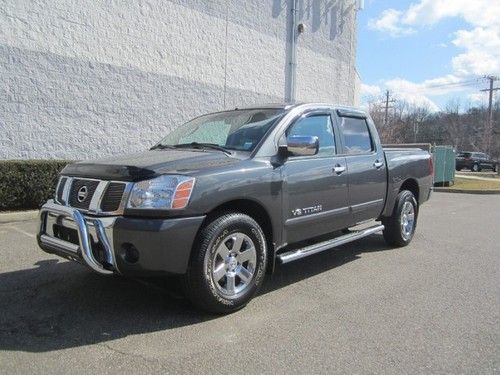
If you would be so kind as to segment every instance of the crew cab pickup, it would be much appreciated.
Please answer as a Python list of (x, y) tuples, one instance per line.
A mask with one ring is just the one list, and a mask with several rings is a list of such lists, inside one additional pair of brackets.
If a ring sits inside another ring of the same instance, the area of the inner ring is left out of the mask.
[(43, 250), (82, 263), (98, 273), (138, 276), (180, 275), (186, 294), (193, 304), (210, 312), (227, 313), (245, 306), (261, 286), (266, 273), (273, 272), (276, 263), (287, 263), (381, 231), (390, 246), (406, 246), (413, 238), (420, 206), (430, 198), (433, 170), (432, 160), (428, 152), (416, 149), (383, 149), (372, 119), (362, 110), (325, 104), (311, 104), (270, 105), (219, 112), (200, 116), (175, 129), (148, 151), (71, 164), (62, 169), (54, 197), (41, 207), (38, 243)]

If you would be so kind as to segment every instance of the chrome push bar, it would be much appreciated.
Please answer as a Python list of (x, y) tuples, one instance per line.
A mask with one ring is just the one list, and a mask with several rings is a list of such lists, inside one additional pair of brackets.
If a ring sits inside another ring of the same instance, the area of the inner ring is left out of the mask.
[[(80, 255), (84, 262), (93, 270), (101, 274), (112, 274), (118, 271), (115, 258), (114, 253), (106, 232), (106, 228), (111, 228), (114, 222), (114, 218), (96, 218), (85, 216), (78, 210), (70, 207), (57, 204), (50, 200), (40, 208), (40, 227), (39, 238), (40, 246), (48, 248), (52, 250), (59, 251), (76, 256)], [(56, 215), (61, 218), (68, 219), (74, 222), (78, 234), (79, 246), (52, 236), (47, 234), (47, 218), (49, 214)], [(95, 257), (92, 251), (92, 238), (89, 230), (89, 226), (93, 226), (98, 240), (104, 250), (104, 264), (101, 264)], [(106, 221), (106, 227), (102, 222)]]

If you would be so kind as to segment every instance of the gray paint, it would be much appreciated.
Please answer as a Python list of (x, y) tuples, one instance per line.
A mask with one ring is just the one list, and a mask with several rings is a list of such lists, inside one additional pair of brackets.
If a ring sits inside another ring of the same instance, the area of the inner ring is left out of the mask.
[[(166, 220), (157, 222), (163, 227), (169, 220), (181, 217), (200, 217), (210, 214), (223, 205), (242, 200), (258, 204), (266, 212), (272, 227), (272, 242), (276, 251), (288, 245), (350, 227), (362, 221), (391, 215), (396, 202), (396, 197), (405, 182), (411, 181), (416, 183), (419, 191), (417, 195), (418, 203), (422, 204), (429, 198), (432, 181), (429, 168), (430, 153), (420, 150), (393, 150), (384, 152), (372, 120), (363, 112), (355, 109), (340, 108), (323, 104), (305, 104), (287, 107), (285, 116), (268, 132), (260, 146), (251, 153), (241, 153), (230, 155), (218, 151), (198, 152), (172, 150), (168, 149), (147, 151), (143, 153), (103, 159), (91, 163), (83, 162), (68, 166), (62, 171), (62, 175), (116, 179), (114, 172), (120, 166), (139, 171), (146, 170), (156, 174), (181, 173), (197, 178), (188, 206), (182, 210), (125, 210), (125, 217), (121, 223), (128, 228), (122, 235), (131, 238), (127, 232), (136, 230), (132, 224), (127, 226), (126, 221), (138, 216), (147, 223), (150, 219), (159, 218)], [(305, 157), (291, 158), (274, 155), (263, 156), (271, 143), (277, 146), (282, 133), (299, 117), (309, 113), (329, 113), (334, 119), (334, 124), (339, 124), (339, 112), (353, 116), (365, 116), (375, 147), (373, 152), (355, 157), (345, 154), (340, 126), (335, 126), (336, 138), (341, 140), (338, 154), (329, 157)], [(322, 205), (321, 212), (294, 217), (292, 209)], [(175, 265), (186, 264), (190, 254), (176, 252)], [(144, 237), (144, 247), (148, 249), (148, 254), (161, 253), (158, 243), (149, 243), (154, 249), (148, 248), (148, 239)], [(333, 169), (334, 165), (340, 162), (348, 166), (343, 174), (337, 176)], [(188, 236), (182, 248), (191, 248), (195, 236)], [(373, 164), (376, 159), (384, 160), (385, 167), (376, 170)], [(159, 241), (170, 234), (165, 232), (151, 237)], [(127, 242), (124, 238), (115, 237), (115, 242)], [(164, 271), (175, 272), (170, 267)], [(138, 232), (131, 236), (137, 239)], [(201, 219), (195, 225), (201, 225)]]
[[(158, 141), (168, 130), (199, 114), (222, 109), (265, 102), (282, 102), (285, 92), (287, 9), (291, 0), (210, 1), (192, 0), (151, 1), (134, 3), (64, 0), (50, 1), (20, 0), (15, 2), (0, 0), (0, 143), (0, 158), (49, 158), (82, 159), (142, 150)], [(306, 32), (298, 37), (297, 101), (326, 101), (352, 105), (356, 100), (355, 48), (356, 44), (354, 0), (300, 0), (299, 5), (299, 22), (305, 22)]]

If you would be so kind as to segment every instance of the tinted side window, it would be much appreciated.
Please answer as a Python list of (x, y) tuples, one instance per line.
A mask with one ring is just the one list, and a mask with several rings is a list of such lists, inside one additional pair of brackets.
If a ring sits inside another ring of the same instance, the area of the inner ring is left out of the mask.
[(366, 120), (362, 119), (346, 117), (342, 117), (341, 126), (343, 132), (344, 138), (344, 144), (347, 154), (357, 154), (370, 152), (373, 150), (373, 146), (368, 127)]
[(314, 115), (316, 116), (305, 117), (298, 120), (287, 130), (287, 137), (292, 136), (316, 136), (319, 140), (319, 150), (318, 155), (322, 156), (329, 155), (333, 155), (336, 153), (335, 146), (335, 142), (332, 123), (331, 119), (329, 115)]

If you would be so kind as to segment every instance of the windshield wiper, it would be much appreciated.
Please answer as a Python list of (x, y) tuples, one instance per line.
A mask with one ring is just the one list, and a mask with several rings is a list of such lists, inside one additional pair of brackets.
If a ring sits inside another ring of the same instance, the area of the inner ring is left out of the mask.
[(229, 155), (233, 154), (226, 148), (217, 144), (209, 143), (190, 142), (192, 143), (187, 143), (174, 145), (171, 147), (178, 148), (198, 148), (203, 149), (203, 148), (207, 149), (211, 149), (221, 151)]
[(175, 149), (175, 147), (171, 145), (158, 144), (150, 148), (150, 150), (161, 149)]

